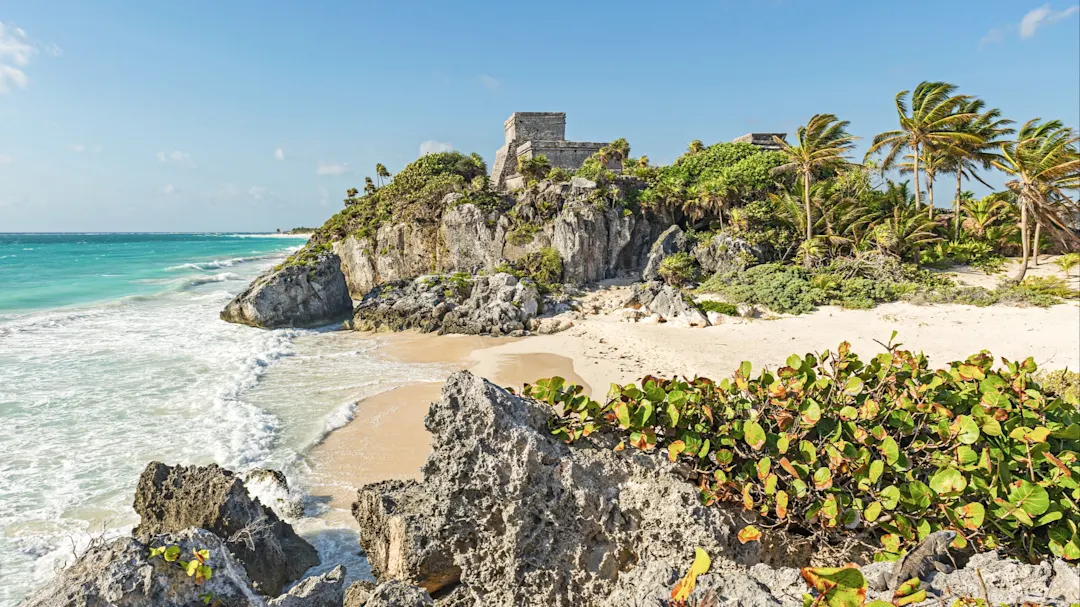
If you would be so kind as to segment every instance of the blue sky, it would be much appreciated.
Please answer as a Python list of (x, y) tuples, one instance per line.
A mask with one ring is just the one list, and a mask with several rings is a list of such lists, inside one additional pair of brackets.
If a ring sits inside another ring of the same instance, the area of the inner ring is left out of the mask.
[(896, 124), (893, 96), (927, 78), (951, 81), (1021, 122), (1038, 115), (1080, 124), (1080, 7), (1067, 1), (971, 0), (889, 2), (782, 0), (674, 3), (636, 2), (296, 2), (187, 0), (183, 2), (0, 0), (0, 231), (260, 230), (319, 224), (339, 207), (344, 194), (382, 161), (393, 172), (417, 157), (423, 146), (480, 152), (490, 163), (502, 139), (502, 123), (513, 111), (567, 111), (569, 139), (601, 142), (623, 136), (656, 163), (670, 163), (693, 138), (711, 143), (754, 131), (791, 131), (817, 112), (832, 112), (852, 122), (851, 131), (867, 140)]

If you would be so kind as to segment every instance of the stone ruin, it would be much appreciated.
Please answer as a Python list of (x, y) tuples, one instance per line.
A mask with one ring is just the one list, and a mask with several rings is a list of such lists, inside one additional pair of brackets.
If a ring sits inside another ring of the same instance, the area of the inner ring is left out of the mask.
[(566, 112), (515, 112), (504, 123), (505, 143), (497, 152), (492, 174), (493, 185), (497, 188), (513, 189), (523, 187), (524, 180), (517, 172), (518, 159), (523, 158), (527, 160), (543, 154), (554, 168), (561, 168), (571, 171), (578, 169), (587, 158), (601, 149), (608, 143), (567, 141), (565, 137)]
[[(573, 171), (577, 170), (587, 158), (604, 147), (608, 143), (590, 142), (572, 142), (565, 139), (566, 121), (566, 112), (515, 112), (504, 123), (505, 143), (497, 152), (491, 177), (494, 187), (509, 190), (525, 187), (525, 179), (516, 172), (519, 157), (527, 160), (540, 155), (545, 156), (552, 167)], [(775, 151), (781, 149), (772, 138), (786, 139), (786, 133), (750, 133), (734, 139), (735, 143), (746, 142), (767, 151)], [(609, 167), (617, 172), (621, 170), (621, 165), (613, 162)]]

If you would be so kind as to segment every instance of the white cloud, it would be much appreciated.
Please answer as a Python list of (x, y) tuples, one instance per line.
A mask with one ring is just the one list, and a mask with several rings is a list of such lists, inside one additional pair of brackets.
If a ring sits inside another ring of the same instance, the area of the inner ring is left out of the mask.
[(479, 78), (481, 84), (485, 88), (491, 91), (497, 90), (500, 88), (501, 84), (500, 80), (486, 74), (482, 74)]
[(70, 150), (79, 153), (83, 152), (86, 148), (85, 144), (81, 144), (69, 143), (67, 146)]
[(420, 157), (428, 154), (452, 151), (454, 149), (451, 143), (445, 142), (441, 142), (433, 140), (429, 140), (420, 144), (419, 151)]
[(1026, 39), (1032, 37), (1040, 27), (1052, 24), (1080, 12), (1080, 5), (1073, 5), (1061, 11), (1053, 11), (1048, 3), (1027, 13), (1022, 19), (1019, 25), (1019, 34), (1022, 39)]
[(8, 26), (0, 21), (0, 60), (19, 66), (26, 66), (37, 50), (26, 34), (21, 28)]
[(0, 94), (6, 93), (15, 88), (25, 88), (29, 80), (25, 72), (12, 66), (0, 64)]
[[(4, 94), (16, 88), (25, 88), (30, 79), (22, 68), (26, 67), (43, 46), (39, 43), (31, 39), (23, 29), (0, 22), (0, 94)], [(44, 46), (45, 53), (54, 57), (59, 57), (62, 53), (59, 47), (54, 44)]]
[(350, 172), (350, 170), (347, 163), (333, 163), (319, 162), (316, 171), (316, 175), (342, 175)]
[(989, 31), (979, 42), (979, 49), (981, 50), (987, 46), (993, 44), (997, 44), (1002, 42), (1004, 38), (1004, 33), (1001, 29), (995, 28)]
[(155, 155), (160, 163), (171, 163), (186, 166), (192, 168), (197, 167), (191, 158), (190, 154), (179, 151), (172, 151), (171, 153), (159, 152)]
[(173, 194), (176, 192), (176, 188), (172, 184), (168, 184), (160, 188), (160, 193), (168, 196)]
[(285, 153), (283, 148), (279, 147), (274, 150), (274, 158), (280, 161), (285, 161)]
[(0, 155), (0, 165), (11, 164), (15, 162), (15, 157), (8, 155)]

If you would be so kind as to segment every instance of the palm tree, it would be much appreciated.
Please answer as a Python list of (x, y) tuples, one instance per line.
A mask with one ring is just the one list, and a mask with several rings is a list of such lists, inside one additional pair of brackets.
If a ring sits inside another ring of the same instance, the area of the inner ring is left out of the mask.
[(979, 136), (954, 129), (955, 125), (974, 118), (974, 114), (955, 111), (971, 99), (967, 96), (955, 95), (956, 85), (940, 82), (923, 82), (917, 86), (911, 94), (909, 111), (907, 97), (910, 91), (903, 91), (897, 94), (895, 101), (900, 123), (900, 129), (882, 133), (876, 136), (866, 154), (866, 159), (883, 149), (887, 148), (886, 156), (882, 162), (882, 168), (887, 169), (894, 165), (902, 150), (911, 150), (916, 210), (921, 209), (919, 173), (924, 148), (930, 148), (932, 154), (961, 154), (957, 144), (964, 141), (976, 142), (980, 141)]
[(383, 185), (383, 179), (390, 179), (391, 175), (383, 164), (377, 162), (376, 168), (376, 172), (380, 187)]
[(923, 148), (920, 160), (916, 161), (911, 153), (905, 156), (908, 160), (898, 165), (900, 173), (914, 173), (920, 165), (926, 176), (926, 185), (928, 217), (932, 219), (935, 206), (934, 199), (934, 179), (938, 171), (945, 165), (947, 157), (929, 146)]
[(365, 183), (364, 190), (365, 194), (369, 195), (374, 193), (377, 189), (371, 177), (365, 177)]
[(960, 206), (962, 199), (962, 181), (965, 177), (973, 178), (990, 187), (976, 172), (976, 168), (987, 170), (992, 168), (992, 161), (1001, 157), (997, 153), (1002, 138), (1015, 132), (1010, 126), (1014, 122), (1010, 120), (1001, 118), (1001, 111), (996, 108), (984, 111), (985, 102), (978, 99), (971, 99), (960, 106), (960, 114), (977, 114), (974, 118), (957, 123), (955, 129), (977, 135), (981, 141), (956, 141), (956, 150), (944, 156), (943, 171), (956, 174), (956, 196), (954, 200), (954, 238), (960, 238)]
[[(965, 218), (963, 222), (968, 231), (980, 238), (985, 237), (988, 229), (999, 221), (1008, 213), (1009, 204), (1001, 195), (991, 194), (980, 199), (966, 198), (961, 201), (961, 209)], [(966, 190), (964, 194), (971, 195)]]
[(688, 146), (687, 152), (690, 154), (695, 154), (703, 151), (704, 147), (702, 140), (693, 140)]
[(876, 224), (873, 230), (874, 241), (882, 252), (894, 255), (901, 259), (910, 258), (917, 264), (919, 263), (920, 248), (941, 240), (934, 230), (936, 223), (911, 204), (893, 207), (892, 213)]
[(796, 134), (797, 145), (791, 145), (784, 139), (774, 136), (774, 141), (787, 159), (787, 163), (773, 169), (773, 174), (792, 173), (796, 174), (801, 178), (804, 201), (806, 240), (812, 240), (814, 236), (811, 202), (811, 181), (822, 172), (839, 169), (848, 164), (846, 156), (854, 146), (855, 138), (846, 131), (849, 121), (839, 121), (834, 114), (819, 114), (812, 117), (807, 125), (798, 127)]
[(717, 217), (720, 224), (720, 230), (724, 225), (724, 214), (730, 202), (738, 198), (740, 192), (737, 184), (723, 177), (720, 177), (709, 181), (692, 186), (687, 193), (688, 197), (683, 207), (684, 211), (693, 217), (703, 218), (711, 214)]
[(1064, 190), (1080, 188), (1080, 155), (1076, 144), (1080, 140), (1071, 128), (1066, 128), (1058, 119), (1042, 123), (1040, 118), (1035, 118), (1022, 125), (1016, 140), (1001, 144), (1001, 159), (992, 161), (992, 165), (1013, 178), (1004, 184), (1015, 193), (1020, 212), (1020, 233), (1022, 256), (1020, 269), (1014, 280), (1022, 281), (1026, 274), (1030, 252), (1029, 214), (1033, 214), (1037, 222), (1055, 231), (1062, 240), (1077, 241), (1070, 228), (1075, 216), (1068, 216), (1076, 211), (1076, 202), (1069, 199)]

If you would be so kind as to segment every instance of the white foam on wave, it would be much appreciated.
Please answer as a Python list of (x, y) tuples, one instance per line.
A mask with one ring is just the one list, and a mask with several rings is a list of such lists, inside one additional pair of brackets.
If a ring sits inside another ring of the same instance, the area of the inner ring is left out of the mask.
[(210, 261), (186, 263), (165, 268), (165, 271), (171, 271), (192, 270), (201, 271), (212, 270), (231, 267), (241, 264), (272, 259), (277, 259), (285, 257), (283, 253), (278, 252), (273, 254), (210, 260)]

